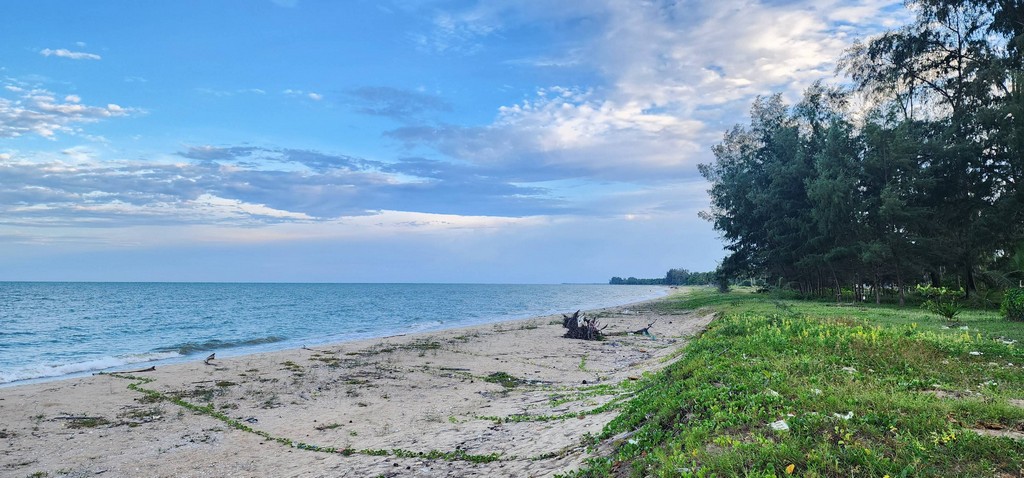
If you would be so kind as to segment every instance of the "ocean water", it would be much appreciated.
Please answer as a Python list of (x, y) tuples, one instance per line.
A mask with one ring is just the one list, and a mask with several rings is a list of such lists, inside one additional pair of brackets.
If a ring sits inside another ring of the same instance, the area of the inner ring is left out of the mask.
[(665, 288), (654, 286), (568, 285), (403, 284), (258, 284), (198, 283), (38, 283), (0, 282), (0, 386), (111, 370), (200, 359), (212, 352), (229, 356), (351, 340), (434, 330), (618, 305), (665, 295)]

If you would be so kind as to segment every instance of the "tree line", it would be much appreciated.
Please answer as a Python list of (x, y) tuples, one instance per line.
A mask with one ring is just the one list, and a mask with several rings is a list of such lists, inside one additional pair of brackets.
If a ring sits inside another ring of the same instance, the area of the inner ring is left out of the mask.
[(639, 279), (635, 277), (629, 277), (624, 279), (620, 277), (612, 277), (608, 283), (612, 285), (707, 285), (715, 282), (715, 276), (713, 272), (691, 272), (686, 269), (670, 269), (663, 278), (653, 278)]
[(907, 289), (918, 284), (962, 288), (968, 297), (1019, 284), (1024, 266), (1024, 6), (1017, 0), (913, 0), (906, 2), (915, 16), (910, 24), (855, 44), (839, 59), (839, 71), (849, 80), (842, 88), (819, 82), (808, 88), (796, 104), (787, 104), (780, 94), (756, 98), (750, 109), (750, 125), (736, 125), (713, 147), (714, 161), (698, 168), (710, 184), (711, 208), (701, 213), (724, 236), (728, 252), (717, 272), (727, 277), (755, 277), (811, 295), (840, 297), (844, 288), (859, 299), (892, 294), (902, 303)]

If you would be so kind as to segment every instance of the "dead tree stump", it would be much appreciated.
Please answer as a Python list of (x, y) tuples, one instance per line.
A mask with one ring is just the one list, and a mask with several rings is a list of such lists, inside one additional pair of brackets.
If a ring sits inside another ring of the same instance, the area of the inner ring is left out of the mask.
[(581, 315), (580, 310), (571, 315), (563, 314), (563, 327), (567, 329), (563, 337), (584, 340), (601, 340), (603, 337), (602, 331), (608, 326), (601, 327), (597, 320)]

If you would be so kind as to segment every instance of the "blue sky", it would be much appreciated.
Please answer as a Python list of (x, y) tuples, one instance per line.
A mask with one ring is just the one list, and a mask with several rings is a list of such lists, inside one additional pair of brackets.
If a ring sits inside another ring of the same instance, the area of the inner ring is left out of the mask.
[(906, 15), (899, 1), (740, 1), (596, 0), (584, 2), (400, 0), (350, 1), (268, 0), (146, 2), (32, 0), (0, 2), (0, 280), (313, 281), (352, 282), (601, 282), (613, 275), (660, 276), (671, 266), (710, 271), (725, 254), (714, 230), (696, 214), (709, 203), (696, 164), (711, 160), (710, 148), (732, 124), (741, 123), (754, 96), (783, 91), (792, 101), (814, 80), (833, 77), (835, 59), (850, 43), (898, 24)]

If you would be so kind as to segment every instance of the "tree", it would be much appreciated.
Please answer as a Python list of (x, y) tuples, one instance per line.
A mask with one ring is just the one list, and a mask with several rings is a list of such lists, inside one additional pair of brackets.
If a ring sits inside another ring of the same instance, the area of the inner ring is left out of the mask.
[[(806, 91), (803, 100), (791, 108), (777, 95), (757, 98), (752, 104), (750, 125), (733, 127), (713, 149), (714, 161), (698, 168), (710, 184), (711, 208), (701, 213), (724, 236), (728, 253), (717, 272), (727, 277), (759, 277), (818, 296), (830, 291), (839, 299), (847, 286), (861, 299), (870, 285), (878, 302), (884, 290), (896, 289), (902, 305), (906, 289), (922, 282), (970, 295), (1009, 267), (1012, 252), (1024, 238), (1024, 5), (1008, 0), (911, 0), (915, 21), (854, 46), (841, 58), (841, 69), (854, 81), (854, 90), (846, 91), (815, 84)], [(868, 100), (864, 110), (851, 113), (847, 99), (853, 94)]]
[(916, 183), (928, 187), (927, 194), (936, 247), (933, 263), (936, 267), (962, 270), (966, 293), (976, 290), (975, 273), (984, 256), (998, 240), (1000, 225), (1006, 218), (997, 205), (1002, 187), (996, 173), (1005, 167), (1000, 150), (991, 141), (999, 131), (983, 119), (1006, 93), (1007, 74), (990, 39), (994, 17), (987, 6), (978, 2), (923, 0), (912, 2), (918, 17), (911, 25), (879, 36), (865, 45), (857, 45), (844, 56), (842, 65), (861, 90), (880, 101), (890, 101), (901, 111), (905, 122), (924, 121), (917, 144), (921, 170), (918, 174), (927, 179)]

